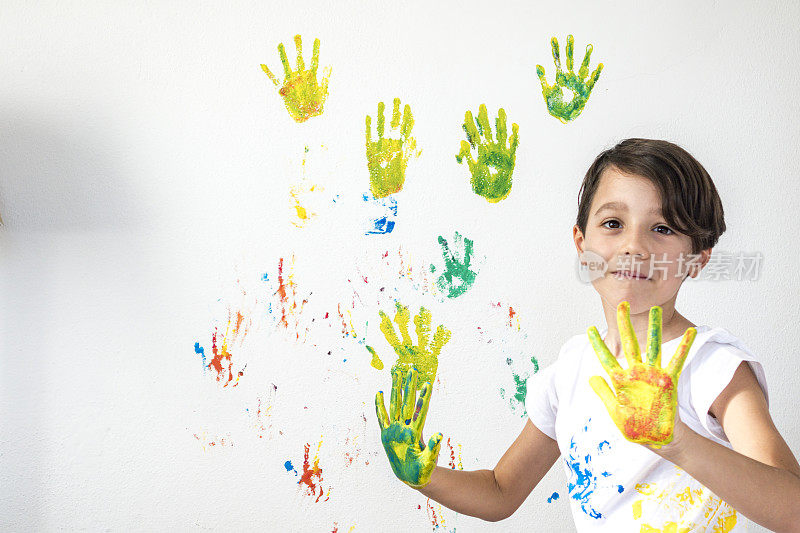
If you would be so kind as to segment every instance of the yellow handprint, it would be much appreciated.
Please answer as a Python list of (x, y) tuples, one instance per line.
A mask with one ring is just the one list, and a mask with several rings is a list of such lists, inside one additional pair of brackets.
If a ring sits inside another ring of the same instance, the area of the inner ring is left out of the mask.
[(617, 320), (623, 349), (628, 365), (625, 370), (621, 367), (602, 339), (594, 325), (587, 330), (591, 344), (601, 363), (608, 373), (616, 391), (616, 397), (602, 376), (592, 376), (588, 382), (604, 403), (611, 417), (626, 439), (632, 442), (649, 445), (653, 448), (660, 448), (672, 441), (677, 411), (677, 383), (687, 355), (696, 335), (696, 329), (692, 327), (687, 329), (666, 371), (661, 366), (662, 311), (658, 306), (651, 307), (648, 322), (646, 362), (642, 362), (639, 346), (630, 319), (630, 306), (626, 300), (617, 306)]

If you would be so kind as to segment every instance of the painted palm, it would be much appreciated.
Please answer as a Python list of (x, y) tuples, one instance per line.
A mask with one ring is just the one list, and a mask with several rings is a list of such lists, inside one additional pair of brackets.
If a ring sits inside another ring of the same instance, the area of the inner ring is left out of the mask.
[(311, 65), (310, 69), (306, 69), (302, 54), (302, 41), (300, 35), (296, 35), (294, 39), (297, 52), (297, 69), (293, 72), (288, 61), (283, 43), (278, 44), (278, 49), (284, 70), (284, 79), (281, 83), (265, 64), (261, 64), (262, 69), (279, 89), (279, 93), (283, 99), (288, 112), (296, 122), (304, 122), (310, 118), (322, 114), (324, 103), (328, 93), (327, 87), (331, 71), (330, 66), (324, 70), (321, 82), (317, 82), (317, 73), (319, 61), (319, 39), (315, 39), (313, 48)]
[[(398, 355), (398, 360), (392, 368), (392, 387), (389, 415), (386, 411), (382, 391), (376, 394), (376, 411), (381, 431), (381, 440), (392, 468), (397, 477), (411, 487), (420, 488), (428, 483), (438, 456), (442, 434), (438, 433), (431, 438), (426, 447), (422, 438), (422, 432), (438, 365), (438, 356), (451, 334), (444, 326), (439, 325), (434, 335), (433, 342), (429, 345), (431, 313), (423, 307), (414, 318), (418, 343), (414, 344), (409, 332), (410, 312), (398, 302), (394, 321), (399, 325), (400, 337), (399, 339), (389, 318), (382, 310), (380, 330)], [(424, 382), (415, 409), (415, 399), (419, 380)], [(374, 358), (378, 357), (371, 346), (366, 346)]]
[(426, 382), (422, 387), (415, 407), (418, 373), (413, 369), (408, 371), (404, 388), (402, 384), (403, 371), (396, 369), (392, 373), (392, 387), (389, 413), (386, 412), (382, 391), (378, 392), (375, 399), (377, 415), (381, 431), (381, 440), (393, 471), (398, 478), (413, 488), (421, 488), (429, 483), (432, 472), (436, 465), (443, 435), (439, 432), (430, 438), (426, 447), (423, 440), (422, 433), (430, 401), (432, 387), (431, 382)]
[[(573, 70), (574, 40), (572, 35), (568, 35), (566, 49), (567, 73), (563, 72), (561, 68), (559, 45), (555, 36), (551, 38), (552, 53), (556, 69), (555, 84), (549, 85), (545, 76), (545, 70), (543, 66), (537, 64), (537, 74), (541, 82), (543, 95), (550, 114), (566, 124), (579, 116), (583, 110), (598, 79), (603, 67), (601, 62), (589, 77), (589, 63), (593, 48), (591, 44), (587, 45), (583, 61), (577, 75)], [(565, 102), (564, 89), (570, 90), (574, 96)]]
[(366, 115), (366, 148), (367, 164), (370, 176), (370, 188), (374, 198), (381, 198), (400, 191), (404, 184), (406, 171), (409, 160), (420, 154), (416, 150), (416, 141), (411, 135), (411, 131), (414, 125), (414, 119), (409, 105), (405, 104), (401, 118), (400, 109), (400, 98), (395, 98), (393, 102), (393, 109), (390, 121), (390, 128), (398, 137), (385, 137), (385, 106), (384, 102), (379, 102), (376, 120), (376, 132), (379, 138), (373, 142), (371, 128), (371, 117)]
[(656, 305), (650, 309), (647, 337), (647, 353), (643, 363), (639, 347), (630, 319), (630, 305), (624, 300), (617, 307), (617, 319), (621, 340), (628, 367), (623, 369), (605, 344), (594, 325), (587, 330), (592, 346), (602, 365), (610, 376), (616, 395), (601, 376), (592, 376), (588, 382), (601, 399), (614, 422), (627, 440), (657, 448), (672, 442), (678, 400), (678, 380), (690, 348), (696, 335), (696, 328), (688, 328), (666, 370), (661, 368), (662, 309)]
[[(467, 141), (461, 141), (461, 149), (455, 158), (460, 164), (466, 159), (470, 171), (472, 188), (475, 193), (486, 198), (489, 202), (496, 203), (506, 198), (511, 193), (512, 177), (515, 164), (515, 154), (518, 144), (518, 124), (512, 124), (512, 134), (507, 136), (507, 118), (504, 109), (500, 108), (495, 123), (496, 140), (492, 134), (485, 104), (480, 104), (477, 124), (470, 110), (466, 110), (463, 128), (467, 136)], [(477, 152), (477, 157), (473, 159), (472, 150)]]

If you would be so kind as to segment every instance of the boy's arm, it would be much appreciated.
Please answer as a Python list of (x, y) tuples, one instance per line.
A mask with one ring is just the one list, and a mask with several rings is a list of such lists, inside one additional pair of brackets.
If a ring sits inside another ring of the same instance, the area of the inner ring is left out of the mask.
[(457, 512), (494, 522), (511, 516), (554, 464), (560, 454), (556, 441), (542, 432), (528, 419), (521, 433), (501, 458), (494, 470), (461, 471), (437, 466), (431, 474), (430, 483), (417, 490), (426, 496)]
[(732, 450), (698, 434), (676, 419), (674, 442), (659, 449), (650, 449), (681, 468), (746, 517), (763, 526), (778, 532), (800, 532), (800, 466), (771, 419), (764, 396), (748, 363), (742, 362), (728, 385), (713, 403), (709, 412), (718, 419), (734, 449)]

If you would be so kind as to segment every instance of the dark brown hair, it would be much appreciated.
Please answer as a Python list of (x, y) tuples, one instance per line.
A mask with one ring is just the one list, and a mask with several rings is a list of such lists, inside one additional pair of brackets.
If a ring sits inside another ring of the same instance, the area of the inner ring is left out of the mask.
[(726, 228), (722, 204), (710, 175), (698, 161), (684, 149), (668, 141), (637, 138), (622, 140), (615, 146), (600, 153), (587, 171), (578, 195), (579, 204), (576, 224), (585, 235), (592, 200), (598, 188), (603, 171), (613, 166), (622, 173), (646, 177), (659, 189), (662, 200), (662, 213), (667, 223), (675, 230), (690, 237), (692, 242), (692, 254), (696, 254), (705, 249), (712, 248)]

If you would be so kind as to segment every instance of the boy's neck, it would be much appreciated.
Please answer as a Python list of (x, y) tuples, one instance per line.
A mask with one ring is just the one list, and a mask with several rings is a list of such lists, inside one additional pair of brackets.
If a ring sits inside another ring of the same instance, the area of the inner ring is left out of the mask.
[[(689, 327), (696, 327), (693, 323), (684, 317), (673, 308), (668, 311), (662, 308), (662, 344), (682, 336)], [(649, 315), (649, 311), (636, 315), (631, 315), (631, 321), (640, 349), (643, 359), (647, 348), (647, 334)], [(616, 312), (614, 311), (613, 320), (607, 320), (608, 330), (603, 340), (610, 351), (615, 357), (624, 359), (619, 332), (616, 321)]]

